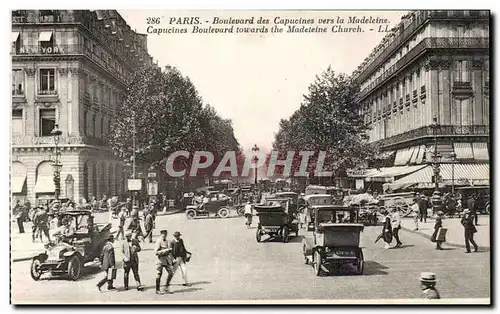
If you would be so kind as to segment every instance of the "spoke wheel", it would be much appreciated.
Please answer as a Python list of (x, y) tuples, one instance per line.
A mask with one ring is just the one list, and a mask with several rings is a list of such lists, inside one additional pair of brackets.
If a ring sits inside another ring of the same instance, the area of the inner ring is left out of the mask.
[(31, 267), (30, 269), (30, 273), (33, 280), (38, 281), (40, 278), (42, 274), (42, 272), (40, 268), (41, 264), (41, 262), (39, 258), (34, 258), (32, 261)]
[(188, 210), (186, 213), (187, 220), (188, 219), (194, 219), (196, 217), (196, 213), (195, 211), (191, 209), (192, 210)]
[(362, 275), (364, 270), (364, 258), (362, 250), (361, 252), (360, 250), (356, 267), (356, 274), (358, 275)]
[(394, 204), (390, 207), (394, 207), (396, 208), (401, 212), (401, 216), (404, 217), (406, 217), (412, 213), (410, 206), (406, 203), (406, 200), (402, 197), (396, 197), (392, 199), (392, 204)]
[(314, 269), (316, 276), (321, 276), (321, 272), (322, 272), (321, 268), (322, 264), (322, 261), (320, 253), (316, 250), (314, 253), (314, 260), (313, 258)]
[(80, 259), (76, 256), (72, 256), (68, 264), (68, 276), (69, 276), (71, 280), (75, 281), (76, 280), (80, 277), (81, 271), (81, 263)]
[(229, 214), (229, 212), (227, 208), (221, 208), (218, 212), (218, 216), (221, 218), (227, 218)]
[(261, 242), (262, 234), (260, 229), (257, 229), (256, 234), (256, 239), (259, 244)]
[(283, 243), (287, 243), (289, 239), (289, 230), (288, 226), (284, 226), (282, 231), (282, 235)]

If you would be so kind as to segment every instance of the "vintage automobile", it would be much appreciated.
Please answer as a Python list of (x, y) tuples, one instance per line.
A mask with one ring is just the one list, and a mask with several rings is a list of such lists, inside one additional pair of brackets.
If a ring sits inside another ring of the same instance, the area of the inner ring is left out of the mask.
[(111, 224), (98, 224), (93, 222), (93, 216), (91, 211), (83, 210), (76, 210), (72, 211), (67, 211), (58, 215), (59, 222), (65, 220), (70, 221), (70, 226), (74, 232), (70, 236), (61, 235), (57, 236), (57, 240), (46, 245), (46, 251), (33, 257), (30, 271), (31, 277), (35, 280), (39, 280), (43, 273), (49, 272), (53, 275), (66, 275), (72, 280), (76, 280), (80, 277), (83, 267), (88, 263), (92, 262), (100, 256), (103, 247), (110, 234)]
[(209, 217), (212, 215), (216, 217), (225, 218), (229, 216), (230, 211), (229, 204), (230, 198), (226, 198), (218, 200), (210, 200), (208, 203), (204, 204), (186, 205), (186, 217), (189, 219), (193, 219), (199, 216), (204, 217)]
[(272, 237), (280, 236), (285, 244), (288, 242), (290, 232), (294, 232), (296, 236), (298, 236), (299, 230), (299, 226), (296, 207), (293, 207), (292, 199), (279, 198), (281, 199), (267, 199), (264, 204), (255, 205), (254, 208), (259, 218), (256, 234), (256, 238), (257, 242), (261, 242), (263, 234)]
[(359, 245), (360, 241), (360, 234), (364, 228), (363, 224), (358, 223), (358, 212), (356, 208), (336, 205), (317, 205), (312, 207), (314, 214), (314, 218), (312, 222), (312, 233), (309, 233), (303, 240), (303, 253), (306, 264), (312, 264), (314, 271), (317, 276), (321, 276), (325, 272), (330, 272), (335, 268), (342, 266), (351, 266), (356, 274), (362, 274), (364, 266), (364, 259), (362, 250)]
[(312, 215), (313, 213), (312, 208), (317, 205), (333, 205), (334, 203), (334, 199), (331, 195), (327, 194), (312, 194), (304, 196), (305, 206), (299, 208), (299, 214), (300, 212), (303, 216), (303, 223), (307, 226), (312, 219)]

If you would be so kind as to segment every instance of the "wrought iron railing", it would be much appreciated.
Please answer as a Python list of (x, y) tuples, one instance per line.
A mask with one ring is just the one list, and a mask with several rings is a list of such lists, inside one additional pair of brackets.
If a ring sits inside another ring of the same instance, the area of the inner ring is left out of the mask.
[(392, 136), (388, 138), (377, 141), (378, 144), (379, 142), (382, 146), (386, 146), (408, 141), (424, 137), (433, 136), (468, 135), (488, 135), (490, 132), (489, 126), (485, 125), (439, 125), (434, 132), (433, 126), (427, 126), (418, 128), (407, 132)]
[[(54, 138), (53, 136), (46, 136), (42, 137), (36, 136), (26, 136), (12, 135), (12, 145), (17, 146), (25, 146), (48, 145), (55, 145)], [(66, 135), (68, 134), (60, 136), (58, 144), (63, 145), (69, 145), (84, 144), (98, 146), (104, 146), (106, 143), (104, 139), (88, 136)]]

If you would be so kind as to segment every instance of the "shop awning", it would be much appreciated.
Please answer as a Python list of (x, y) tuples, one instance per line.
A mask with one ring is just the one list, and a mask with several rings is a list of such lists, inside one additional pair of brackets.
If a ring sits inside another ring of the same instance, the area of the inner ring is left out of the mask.
[(11, 180), (11, 192), (14, 194), (18, 193), (22, 193), (23, 187), (25, 183), (26, 179), (26, 175), (12, 175)]
[(11, 37), (12, 42), (16, 42), (18, 40), (19, 36), (20, 33), (18, 32), (12, 32)]
[(475, 160), (489, 160), (489, 156), (488, 152), (487, 143), (473, 143), (472, 145), (473, 155)]
[(464, 159), (473, 159), (474, 157), (471, 143), (453, 143), (454, 151), (455, 151), (457, 160)]
[(50, 41), (52, 38), (52, 31), (41, 31), (39, 35), (39, 41), (42, 42)]
[(404, 176), (419, 170), (427, 165), (419, 165), (417, 166), (403, 166), (389, 167), (377, 169), (368, 169), (366, 177), (366, 181), (388, 182), (392, 182), (396, 177)]
[(55, 191), (55, 187), (53, 179), (53, 178), (54, 177), (45, 175), (46, 176), (38, 176), (35, 186), (35, 193), (54, 193)]
[[(490, 169), (490, 164), (441, 164), (440, 168), (441, 184), (448, 185), (452, 185), (452, 181), (457, 186), (489, 185)], [(434, 183), (432, 182), (433, 172), (432, 167), (429, 165), (419, 170), (392, 183), (387, 185), (388, 189), (395, 190), (411, 187), (420, 188), (430, 188), (434, 187)]]

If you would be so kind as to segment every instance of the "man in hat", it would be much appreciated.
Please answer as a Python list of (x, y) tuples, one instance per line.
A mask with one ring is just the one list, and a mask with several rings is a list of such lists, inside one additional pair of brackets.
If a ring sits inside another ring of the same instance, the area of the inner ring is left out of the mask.
[(430, 272), (422, 272), (420, 277), (422, 292), (423, 298), (428, 299), (440, 299), (440, 295), (435, 287), (436, 283), (436, 276), (434, 273)]
[[(181, 233), (177, 231), (173, 233), (174, 239), (171, 243), (172, 247), (172, 253), (174, 260), (173, 273), (175, 274), (178, 268), (180, 268), (181, 274), (184, 282), (183, 285), (185, 286), (189, 286), (187, 278), (187, 272), (186, 263), (189, 259), (192, 254), (186, 250), (182, 237), (180, 239)], [(189, 253), (189, 258), (188, 256)]]
[(124, 284), (125, 290), (129, 290), (129, 276), (130, 270), (132, 270), (137, 286), (137, 291), (142, 291), (143, 287), (141, 284), (139, 273), (139, 263), (138, 252), (142, 251), (138, 240), (132, 238), (132, 232), (127, 231), (126, 236), (126, 240), (122, 244), (123, 267), (124, 269)]
[(470, 215), (474, 218), (474, 222), (477, 227), (478, 223), (478, 217), (476, 209), (476, 197), (473, 193), (472, 195), (470, 195), (467, 201), (467, 208), (469, 209), (470, 213)]
[(152, 239), (154, 223), (154, 218), (152, 212), (152, 210), (145, 210), (146, 215), (145, 216), (145, 220), (144, 224), (145, 230), (146, 236), (145, 234), (145, 239), (149, 239), (149, 243), (153, 243)]
[(434, 232), (431, 238), (432, 243), (433, 242), (436, 242), (436, 250), (442, 250), (441, 243), (443, 242), (438, 239), (438, 235), (439, 231), (442, 227), (442, 220), (443, 212), (438, 210), (436, 219), (435, 221)]
[(43, 243), (42, 234), (43, 233), (47, 238), (49, 243), (50, 242), (51, 242), (49, 231), (49, 217), (47, 211), (48, 211), (46, 207), (42, 207), (39, 213), (37, 214), (36, 221), (38, 231), (40, 234), (40, 238)]
[(469, 209), (465, 209), (463, 213), (463, 216), (461, 220), (461, 224), (463, 225), (464, 229), (464, 233), (466, 249), (466, 253), (471, 253), (470, 244), (471, 242), (474, 247), (474, 251), (477, 252), (478, 250), (478, 246), (474, 240), (474, 235), (477, 231), (477, 230), (474, 224), (474, 218), (471, 214)]
[(399, 231), (401, 228), (401, 217), (398, 208), (394, 207), (392, 211), (391, 221), (392, 231), (393, 236), (396, 241), (396, 245), (395, 248), (398, 248), (402, 246), (402, 243), (399, 238)]
[(417, 201), (419, 209), (420, 215), (420, 222), (422, 222), (426, 223), (427, 213), (429, 202), (425, 195), (422, 193), (421, 193)]
[(116, 239), (118, 239), (121, 234), (121, 240), (124, 240), (124, 226), (126, 221), (127, 215), (127, 211), (126, 207), (121, 207), (121, 210), (119, 214), (118, 215), (119, 222), (118, 231), (116, 235)]
[(157, 260), (156, 264), (157, 268), (156, 285), (156, 294), (165, 294), (160, 289), (161, 276), (164, 268), (168, 274), (166, 284), (166, 292), (170, 294), (170, 283), (172, 279), (173, 275), (173, 264), (172, 247), (171, 243), (167, 239), (168, 230), (160, 230), (161, 235), (156, 242), (155, 247), (155, 255), (157, 256)]
[(102, 287), (107, 281), (107, 286), (108, 290), (117, 290), (113, 285), (113, 281), (116, 277), (116, 272), (115, 253), (113, 245), (114, 239), (114, 235), (109, 235), (107, 241), (107, 242), (104, 246), (100, 257), (101, 265), (102, 270), (105, 272), (105, 277), (98, 282), (97, 287), (100, 292)]

